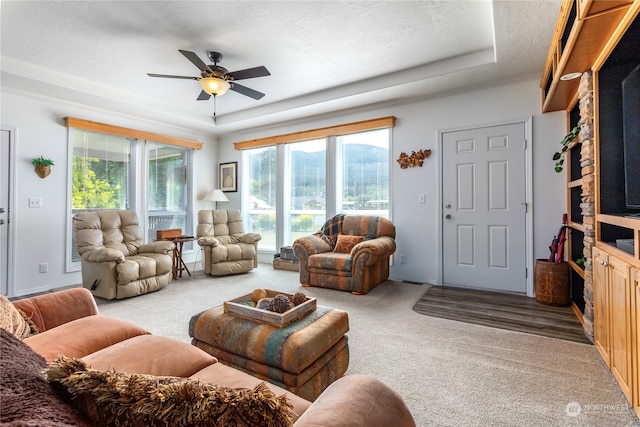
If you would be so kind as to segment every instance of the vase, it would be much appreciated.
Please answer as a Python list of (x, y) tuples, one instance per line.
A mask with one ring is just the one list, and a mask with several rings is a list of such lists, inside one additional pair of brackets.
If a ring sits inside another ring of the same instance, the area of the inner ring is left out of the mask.
[(536, 260), (534, 272), (534, 280), (535, 298), (539, 303), (556, 306), (565, 306), (570, 304), (570, 299), (569, 264), (565, 261), (557, 263), (542, 259)]
[(40, 165), (36, 165), (35, 167), (35, 171), (38, 176), (43, 179), (47, 177), (51, 172), (51, 170), (50, 166)]

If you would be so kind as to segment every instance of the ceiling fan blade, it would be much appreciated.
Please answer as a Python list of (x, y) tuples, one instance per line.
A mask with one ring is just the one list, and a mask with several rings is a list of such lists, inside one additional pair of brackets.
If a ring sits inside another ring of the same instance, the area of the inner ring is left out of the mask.
[(183, 76), (171, 75), (159, 74), (147, 73), (148, 76), (153, 77), (168, 78), (181, 79), (185, 79), (196, 80), (199, 78), (195, 77)]
[(179, 49), (180, 54), (181, 53), (200, 70), (203, 72), (212, 72), (212, 70), (193, 52)]
[(197, 99), (198, 100), (209, 100), (211, 96), (211, 95), (207, 93), (203, 90), (202, 90)]
[(255, 90), (238, 84), (234, 82), (231, 82), (230, 90), (237, 92), (244, 95), (252, 98), (258, 100), (265, 96), (265, 94)]
[(254, 78), (259, 77), (269, 76), (271, 75), (267, 68), (263, 66), (258, 66), (260, 67), (256, 67), (227, 73), (227, 75), (233, 77), (234, 80), (238, 80)]

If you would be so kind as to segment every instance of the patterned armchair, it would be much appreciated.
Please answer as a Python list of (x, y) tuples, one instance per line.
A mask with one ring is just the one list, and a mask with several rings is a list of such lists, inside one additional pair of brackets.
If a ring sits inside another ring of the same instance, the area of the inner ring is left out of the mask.
[(83, 287), (90, 289), (93, 295), (107, 299), (121, 299), (136, 296), (164, 288), (172, 280), (172, 252), (175, 244), (167, 241), (161, 241), (144, 244), (144, 237), (135, 212), (124, 210), (108, 210), (102, 211), (78, 213), (73, 217), (76, 236), (76, 245), (81, 258)]
[(202, 210), (198, 212), (197, 240), (199, 245), (204, 249), (204, 268), (206, 274), (215, 275), (225, 275), (243, 273), (247, 272), (258, 266), (257, 250), (258, 242), (262, 237), (257, 233), (245, 233), (241, 213), (237, 210)]
[(303, 286), (314, 286), (349, 291), (355, 294), (366, 294), (373, 288), (387, 279), (389, 275), (389, 258), (396, 250), (395, 237), (395, 227), (391, 221), (383, 217), (371, 216), (359, 216), (339, 214), (328, 220), (316, 234), (297, 239), (293, 245), (294, 252), (300, 263), (300, 281)]

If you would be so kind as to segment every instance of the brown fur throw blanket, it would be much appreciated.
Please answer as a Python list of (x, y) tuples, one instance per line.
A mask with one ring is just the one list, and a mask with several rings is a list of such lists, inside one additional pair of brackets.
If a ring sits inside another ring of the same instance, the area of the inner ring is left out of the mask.
[(42, 371), (47, 365), (45, 359), (16, 337), (5, 330), (0, 328), (0, 425), (4, 426), (73, 427), (89, 427), (93, 425), (75, 408), (68, 397), (56, 389), (44, 379)]
[(292, 425), (292, 407), (285, 396), (278, 397), (262, 382), (253, 389), (233, 388), (218, 386), (199, 381), (174, 377), (164, 377), (93, 370), (82, 360), (61, 356), (49, 366), (45, 373), (47, 380), (61, 386), (69, 392), (78, 406), (98, 426), (141, 426), (258, 427), (283, 427)]

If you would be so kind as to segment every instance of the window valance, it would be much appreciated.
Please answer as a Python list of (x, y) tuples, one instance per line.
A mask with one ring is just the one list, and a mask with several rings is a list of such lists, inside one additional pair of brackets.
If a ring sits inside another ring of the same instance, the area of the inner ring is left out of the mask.
[(281, 135), (233, 143), (236, 150), (242, 150), (267, 146), (290, 143), (322, 138), (332, 136), (344, 135), (371, 130), (394, 127), (396, 117), (392, 116), (327, 127)]
[(146, 140), (171, 145), (201, 150), (203, 145), (201, 142), (175, 137), (144, 131), (85, 120), (72, 117), (64, 117), (65, 121), (68, 128), (76, 128), (86, 130), (138, 139)]

